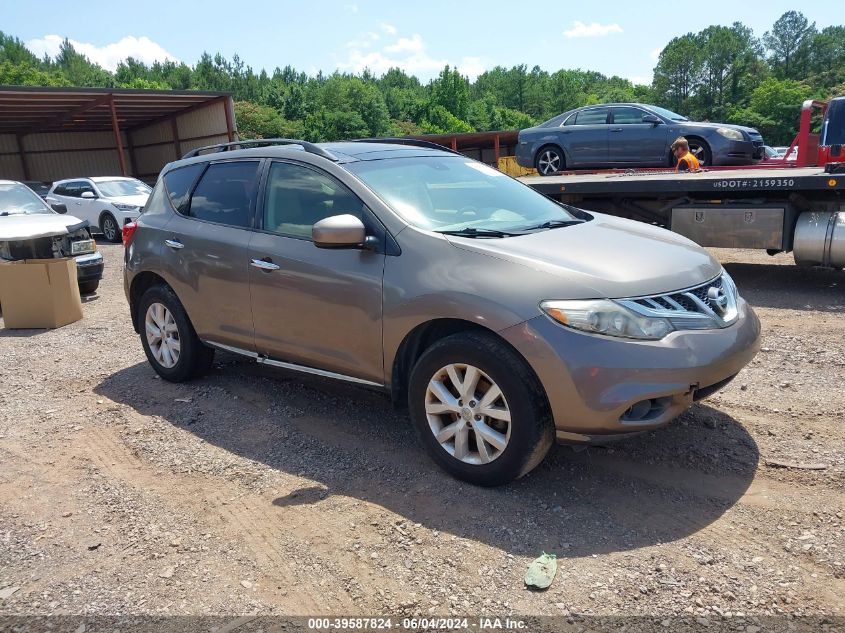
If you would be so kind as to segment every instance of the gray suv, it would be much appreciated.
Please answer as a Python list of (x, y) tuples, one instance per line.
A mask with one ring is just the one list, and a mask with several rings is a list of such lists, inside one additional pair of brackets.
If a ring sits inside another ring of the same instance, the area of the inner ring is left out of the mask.
[(383, 389), (407, 409), (430, 457), (454, 476), (481, 485), (498, 485), (523, 475), (540, 463), (554, 441), (572, 443), (603, 441), (664, 426), (697, 400), (717, 391), (750, 361), (759, 348), (760, 323), (717, 261), (692, 241), (656, 227), (561, 205), (486, 165), (424, 142), (346, 142), (315, 145), (302, 141), (277, 140), (228, 144), (196, 150), (163, 170), (141, 217), (125, 227), (125, 284), (132, 320), (152, 368), (166, 380), (185, 381), (209, 369), (215, 348), (237, 353), (261, 363)]

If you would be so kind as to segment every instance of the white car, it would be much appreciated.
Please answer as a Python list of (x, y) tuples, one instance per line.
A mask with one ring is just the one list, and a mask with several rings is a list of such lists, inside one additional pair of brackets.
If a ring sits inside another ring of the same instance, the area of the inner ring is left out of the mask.
[(151, 188), (139, 180), (125, 177), (92, 177), (60, 180), (55, 182), (47, 195), (48, 201), (55, 200), (66, 205), (69, 213), (83, 220), (88, 220), (93, 231), (100, 231), (107, 241), (120, 242), (122, 238), (122, 227), (127, 223), (137, 219), (149, 196)]
[[(777, 146), (772, 148), (778, 153), (778, 157), (782, 158), (786, 155), (789, 150), (789, 146)], [(793, 161), (797, 160), (798, 146), (796, 145), (788, 155), (786, 158), (787, 161)]]

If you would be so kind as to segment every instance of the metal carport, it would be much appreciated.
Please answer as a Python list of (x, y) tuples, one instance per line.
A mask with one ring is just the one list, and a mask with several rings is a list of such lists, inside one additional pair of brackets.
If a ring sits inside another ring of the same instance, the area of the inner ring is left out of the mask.
[(232, 98), (229, 93), (193, 91), (160, 91), (125, 89), (74, 88), (46, 88), (2, 86), (0, 90), (0, 179), (52, 181), (68, 177), (111, 175), (130, 175), (146, 181), (154, 180), (162, 166), (198, 146), (231, 141), (237, 139)]

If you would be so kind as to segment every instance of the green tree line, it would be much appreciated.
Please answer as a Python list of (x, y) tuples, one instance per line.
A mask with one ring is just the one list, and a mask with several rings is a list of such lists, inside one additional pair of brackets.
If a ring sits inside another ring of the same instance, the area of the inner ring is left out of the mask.
[(308, 75), (289, 66), (256, 71), (236, 55), (231, 60), (204, 52), (195, 66), (167, 61), (147, 64), (129, 57), (112, 73), (81, 55), (66, 39), (55, 57), (38, 58), (16, 37), (0, 32), (0, 85), (69, 86), (228, 91), (234, 95), (238, 127), (244, 137), (286, 136), (318, 141), (374, 136), (467, 132), (525, 128), (572, 108), (595, 103), (634, 101), (662, 105), (696, 120), (724, 121), (757, 127), (771, 145), (789, 143), (797, 130), (800, 105), (807, 98), (825, 99), (845, 92), (845, 26), (831, 26), (820, 30), (798, 11), (788, 11), (760, 38), (742, 23), (712, 27), (672, 39), (660, 53), (651, 86), (634, 85), (627, 79), (579, 69), (546, 70), (521, 64), (508, 68), (498, 66), (470, 80), (448, 65), (428, 84), (396, 67), (377, 77), (370, 72)]

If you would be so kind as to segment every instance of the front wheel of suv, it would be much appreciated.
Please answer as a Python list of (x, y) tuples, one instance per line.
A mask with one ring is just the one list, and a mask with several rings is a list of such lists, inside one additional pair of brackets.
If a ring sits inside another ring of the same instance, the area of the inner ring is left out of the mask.
[(104, 213), (101, 219), (100, 230), (106, 240), (113, 243), (120, 242), (122, 238), (121, 229), (113, 215), (110, 213)]
[(206, 346), (199, 340), (185, 310), (175, 293), (168, 286), (156, 285), (146, 290), (140, 299), (138, 313), (140, 336), (145, 353), (153, 369), (163, 378), (172, 382), (182, 382), (201, 375), (210, 369), (214, 355), (214, 349)]
[(443, 339), (425, 351), (412, 370), (409, 388), (410, 415), (421, 441), (435, 462), (455, 477), (480, 486), (494, 486), (506, 483), (525, 475), (542, 461), (553, 443), (554, 431), (545, 394), (532, 370), (515, 351), (488, 333), (458, 333)]

